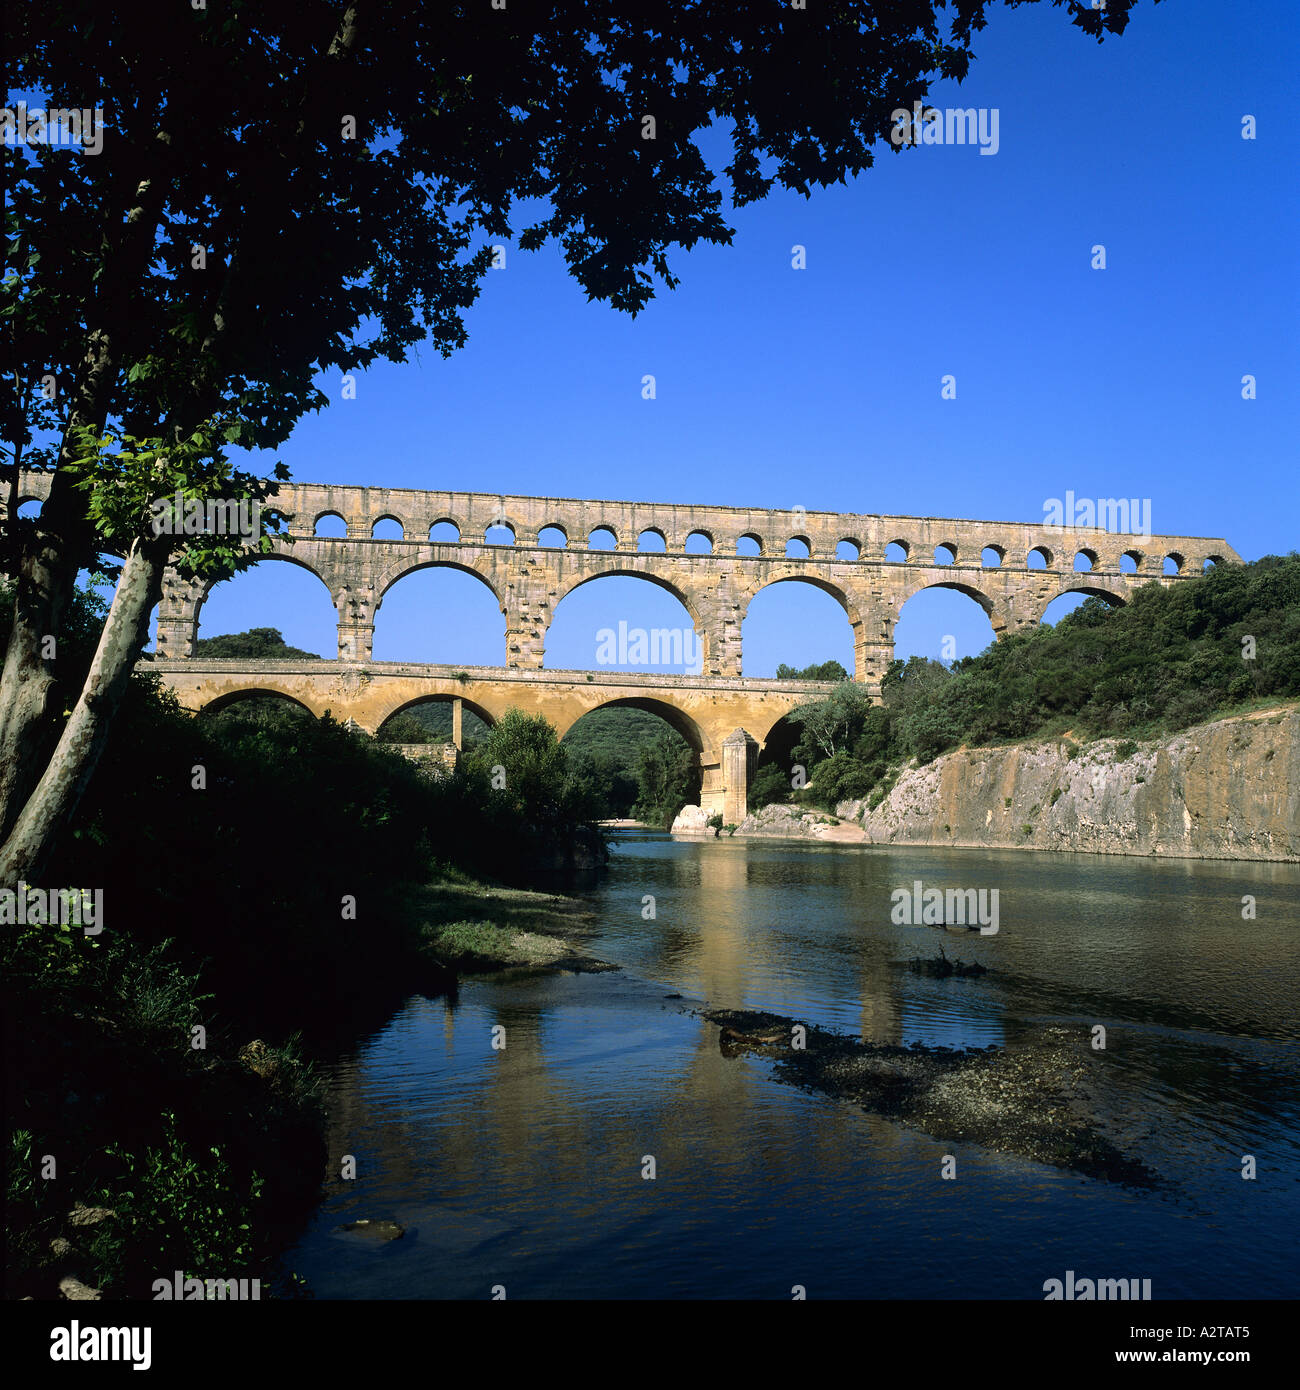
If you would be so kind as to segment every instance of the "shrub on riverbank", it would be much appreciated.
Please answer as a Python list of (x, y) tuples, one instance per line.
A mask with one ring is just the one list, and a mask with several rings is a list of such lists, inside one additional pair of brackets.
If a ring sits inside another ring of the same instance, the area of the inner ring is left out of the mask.
[(150, 1283), (179, 1269), (189, 1274), (233, 1277), (263, 1268), (285, 1223), (306, 1210), (315, 1195), (323, 1155), (318, 1077), (291, 1048), (238, 1048), (238, 1034), (216, 1017), (196, 977), (181, 968), (169, 943), (146, 949), (122, 931), (91, 937), (79, 929), (36, 925), (8, 931), (0, 942), (5, 1058), (12, 1093), (6, 1191), (5, 1297), (54, 1296), (59, 1279), (70, 1276), (107, 1296), (148, 1297)]

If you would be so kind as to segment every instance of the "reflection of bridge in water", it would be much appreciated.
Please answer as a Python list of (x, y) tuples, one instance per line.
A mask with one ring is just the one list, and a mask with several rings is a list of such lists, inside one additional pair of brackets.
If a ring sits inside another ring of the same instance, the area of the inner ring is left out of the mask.
[[(1179, 536), (1142, 537), (1080, 527), (916, 517), (587, 500), (298, 483), (282, 485), (274, 501), (294, 539), (268, 558), (305, 567), (326, 586), (337, 612), (338, 658), (330, 661), (218, 662), (192, 658), (201, 609), (212, 584), (168, 573), (159, 610), (156, 667), (191, 710), (257, 691), (271, 691), (374, 732), (389, 716), (422, 699), (452, 700), (457, 728), (466, 707), (492, 723), (511, 705), (548, 717), (563, 735), (582, 714), (608, 704), (632, 705), (658, 713), (685, 735), (701, 761), (705, 809), (739, 821), (755, 752), (788, 711), (824, 685), (742, 677), (742, 625), (752, 599), (771, 584), (810, 583), (840, 603), (854, 632), (854, 678), (876, 688), (894, 653), (894, 629), (904, 602), (924, 588), (960, 590), (980, 605), (998, 637), (1038, 624), (1050, 602), (1066, 593), (1092, 594), (1122, 604), (1144, 583), (1177, 584), (1212, 561), (1241, 562), (1225, 540)], [(545, 639), (557, 605), (578, 587), (608, 575), (640, 576), (676, 596), (691, 616), (704, 658), (699, 676), (543, 670)], [(470, 669), (373, 661), (374, 615), (394, 583), (417, 570), (444, 565), (471, 574), (490, 590), (505, 620), (505, 667)], [(42, 499), (48, 491), (49, 475), (25, 474), (19, 500)], [(340, 520), (347, 534), (333, 538), (316, 534), (325, 517)], [(611, 549), (589, 549), (595, 533), (608, 533)], [(400, 531), (400, 539), (375, 538), (381, 522)]]

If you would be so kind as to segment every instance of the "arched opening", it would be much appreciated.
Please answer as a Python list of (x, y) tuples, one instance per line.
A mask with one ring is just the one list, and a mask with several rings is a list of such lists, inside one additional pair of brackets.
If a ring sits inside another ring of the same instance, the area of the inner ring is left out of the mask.
[(1185, 557), (1177, 552), (1171, 552), (1164, 557), (1162, 569), (1165, 576), (1181, 574), (1185, 563)]
[(317, 574), (289, 556), (273, 555), (211, 588), (199, 606), (195, 657), (256, 660), (301, 658), (336, 659), (338, 652), (337, 616), (328, 587)]
[(544, 667), (551, 670), (596, 671), (636, 670), (681, 674), (699, 674), (703, 668), (703, 644), (694, 620), (682, 597), (664, 581), (633, 574), (596, 575), (576, 584), (557, 602), (545, 639)]
[(1057, 595), (1046, 607), (1040, 620), (1043, 625), (1054, 626), (1064, 617), (1078, 609), (1090, 598), (1098, 598), (1112, 608), (1122, 607), (1122, 599), (1103, 590), (1083, 587)]
[(846, 598), (831, 586), (812, 578), (792, 577), (767, 584), (753, 596), (742, 620), (742, 647), (743, 675), (751, 677), (775, 677), (779, 666), (785, 665), (799, 670), (836, 659), (851, 674), (855, 667), (853, 619), (849, 614)]
[(991, 602), (975, 591), (956, 585), (941, 584), (920, 589), (903, 603), (894, 631), (895, 658), (906, 661), (914, 655), (947, 664), (983, 652), (995, 639), (990, 616)]
[(346, 538), (347, 532), (347, 526), (343, 517), (337, 513), (331, 512), (326, 512), (317, 517), (314, 526), (313, 533), (316, 537), (329, 538)]
[(939, 543), (934, 550), (934, 564), (939, 565), (955, 565), (957, 554), (956, 546), (950, 543)]
[(802, 727), (787, 716), (783, 716), (768, 730), (759, 753), (754, 777), (749, 788), (749, 803), (751, 811), (774, 801), (787, 801), (797, 784), (801, 785), (807, 782), (807, 767), (796, 764), (793, 750), (804, 738)]
[(639, 533), (637, 546), (638, 552), (665, 553), (667, 548), (665, 537), (658, 529), (649, 528)]
[(760, 538), (752, 534), (744, 534), (738, 538), (736, 552), (738, 556), (747, 557), (756, 557), (762, 555), (762, 544)]
[[(388, 716), (377, 731), (376, 738), (382, 742), (402, 744), (448, 744), (453, 742), (454, 724), (454, 696), (432, 696), (413, 701)], [(462, 697), (462, 748), (467, 749), (480, 740), (494, 721), (485, 709)]]
[(885, 560), (894, 563), (905, 563), (910, 555), (910, 546), (908, 542), (901, 540), (894, 540), (887, 544), (885, 550)]
[(373, 656), (376, 661), (502, 666), (505, 658), (505, 622), (500, 603), (487, 581), (474, 571), (449, 564), (437, 564), (406, 572), (385, 591), (375, 617)]
[(687, 536), (684, 548), (684, 554), (712, 554), (714, 550), (714, 544), (712, 536), (707, 533), (699, 531), (693, 531)]
[(843, 561), (858, 561), (861, 556), (861, 545), (857, 540), (846, 538), (838, 541), (836, 548), (836, 559)]
[(200, 710), (197, 717), (206, 724), (233, 731), (237, 728), (290, 728), (308, 723), (316, 718), (312, 711), (300, 702), (278, 692), (261, 689), (246, 689), (227, 694), (210, 702)]
[(538, 545), (547, 548), (567, 548), (568, 540), (567, 534), (564, 529), (556, 525), (549, 525), (541, 529), (538, 536)]
[(588, 539), (588, 550), (615, 550), (617, 543), (615, 534), (609, 527), (598, 527), (591, 532)]
[(1129, 551), (1123, 553), (1120, 558), (1119, 567), (1121, 573), (1136, 573), (1143, 557), (1140, 552)]
[(41, 499), (35, 498), (25, 498), (20, 500), (17, 509), (17, 517), (25, 519), (33, 519), (39, 516), (43, 503)]
[(400, 540), (404, 538), (404, 529), (402, 524), (396, 517), (386, 516), (376, 520), (371, 529), (371, 538), (382, 540)]
[(788, 539), (785, 549), (785, 557), (805, 559), (810, 558), (810, 543), (806, 537), (797, 536)]
[(456, 523), (448, 519), (439, 519), (430, 527), (428, 539), (433, 542), (444, 543), (455, 543), (460, 541), (460, 530)]
[(999, 568), (1002, 564), (1005, 557), (1005, 551), (1003, 547), (994, 545), (984, 546), (981, 552), (981, 564), (986, 568)]
[(1202, 566), (1202, 573), (1211, 571), (1223, 563), (1222, 557), (1218, 556), (1209, 556), (1204, 559)]
[(1073, 568), (1075, 572), (1089, 572), (1095, 568), (1098, 558), (1096, 552), (1089, 549), (1080, 549), (1074, 557)]
[(1039, 546), (1030, 550), (1026, 559), (1026, 568), (1040, 570), (1047, 569), (1052, 563), (1052, 553), (1045, 547)]
[(561, 743), (568, 752), (568, 775), (571, 788), (585, 793), (592, 814), (601, 819), (636, 819), (659, 828), (667, 828), (684, 805), (700, 803), (702, 738), (695, 723), (670, 705), (649, 698), (612, 701), (583, 715), (567, 730)]
[(486, 528), (484, 538), (485, 544), (493, 546), (514, 546), (516, 539), (514, 527), (505, 521), (493, 523)]

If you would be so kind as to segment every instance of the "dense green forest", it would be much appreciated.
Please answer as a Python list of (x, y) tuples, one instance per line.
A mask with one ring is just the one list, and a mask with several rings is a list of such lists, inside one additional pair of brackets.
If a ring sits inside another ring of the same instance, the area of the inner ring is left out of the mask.
[(564, 743), (571, 751), (570, 775), (599, 809), (601, 818), (631, 818), (666, 828), (683, 805), (698, 801), (700, 783), (698, 761), (686, 739), (656, 714), (633, 707), (616, 706), (600, 708), (582, 717), (565, 736)]
[(750, 792), (751, 807), (791, 798), (796, 766), (813, 782), (803, 797), (828, 808), (847, 798), (882, 798), (900, 766), (912, 758), (924, 763), (959, 745), (986, 745), (1071, 732), (1077, 739), (1122, 735), (1141, 740), (1177, 731), (1255, 701), (1300, 696), (1300, 557), (1294, 553), (1237, 566), (1219, 566), (1188, 584), (1144, 586), (1126, 606), (1115, 608), (1092, 596), (1054, 627), (1042, 625), (996, 642), (982, 653), (947, 666), (920, 657), (892, 664), (882, 683), (883, 703), (872, 707), (862, 687), (843, 683), (825, 699), (804, 704), (789, 717), (799, 732), (788, 761), (761, 766)]

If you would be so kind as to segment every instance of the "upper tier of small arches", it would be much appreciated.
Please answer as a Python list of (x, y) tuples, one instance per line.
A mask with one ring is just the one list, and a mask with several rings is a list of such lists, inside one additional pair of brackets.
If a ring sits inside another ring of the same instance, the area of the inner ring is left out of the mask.
[[(546, 549), (577, 549), (748, 558), (808, 559), (828, 563), (888, 563), (992, 569), (1017, 566), (1029, 569), (1179, 574), (1194, 572), (1224, 562), (1224, 556), (1210, 553), (1191, 562), (1182, 551), (1145, 550), (1131, 544), (1122, 549), (1112, 546), (1106, 555), (1096, 547), (1060, 548), (1039, 543), (1017, 556), (1004, 541), (960, 542), (956, 538), (933, 545), (901, 533), (874, 548), (857, 535), (846, 535), (818, 547), (808, 533), (746, 530), (726, 535), (715, 529), (694, 528), (679, 538), (654, 525), (620, 537), (612, 526), (603, 523), (585, 532), (558, 518), (532, 531), (503, 516), (482, 527), (465, 528), (460, 517), (440, 516), (426, 527), (410, 528), (391, 511), (351, 529), (338, 511), (321, 511), (310, 533), (318, 538), (396, 540), (480, 546), (535, 546)], [(1116, 537), (1118, 545), (1135, 538)]]
[[(818, 564), (895, 564), (928, 568), (952, 566), (970, 571), (995, 569), (1189, 576), (1220, 563), (1240, 563), (1240, 556), (1222, 538), (1145, 535), (1124, 528), (1133, 510), (1123, 499), (1098, 501), (1087, 518), (1106, 518), (1101, 526), (810, 512), (803, 508), (756, 509), (292, 483), (282, 484), (271, 508), (289, 517), (292, 536), (403, 543), (656, 553), (672, 556), (808, 561)], [(50, 487), (50, 473), (24, 469), (20, 481), (20, 515), (37, 514)]]

